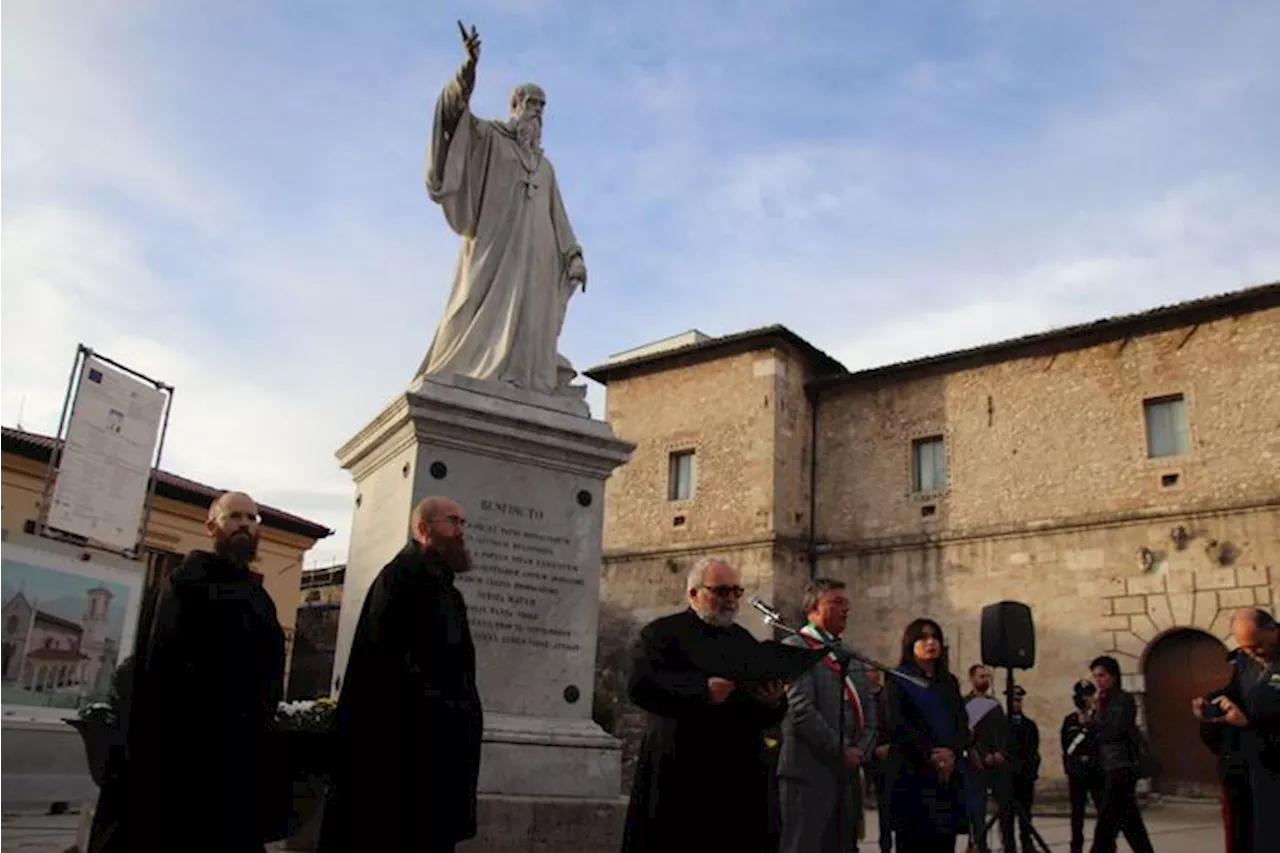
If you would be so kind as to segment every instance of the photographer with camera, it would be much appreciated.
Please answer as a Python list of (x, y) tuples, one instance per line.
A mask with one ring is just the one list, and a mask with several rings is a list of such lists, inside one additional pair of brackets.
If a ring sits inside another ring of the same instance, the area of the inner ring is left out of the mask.
[(1086, 796), (1093, 801), (1095, 809), (1099, 809), (1102, 776), (1098, 755), (1098, 746), (1095, 732), (1089, 726), (1089, 706), (1097, 690), (1089, 680), (1081, 680), (1074, 685), (1072, 699), (1075, 710), (1064, 718), (1061, 728), (1061, 740), (1063, 764), (1068, 783), (1070, 806), (1070, 853), (1083, 853), (1084, 847), (1083, 829), (1086, 801)]
[[(1280, 773), (1280, 655), (1276, 654), (1280, 637), (1274, 617), (1262, 609), (1244, 608), (1233, 615), (1232, 632), (1239, 652), (1234, 656), (1231, 682), (1222, 690), (1192, 701), (1192, 712), (1201, 723), (1201, 737), (1219, 756), (1226, 786), (1226, 818), (1229, 853), (1238, 853), (1237, 845), (1246, 853), (1280, 850)], [(1247, 785), (1250, 808), (1246, 814), (1241, 807), (1243, 781)]]
[[(1225, 853), (1250, 853), (1252, 846), (1252, 807), (1247, 765), (1241, 749), (1241, 730), (1235, 727), (1215, 724), (1226, 714), (1216, 700), (1226, 696), (1226, 687), (1206, 695), (1201, 710), (1200, 736), (1202, 740), (1217, 757), (1218, 771), (1223, 787), (1223, 813), (1226, 837)], [(1227, 655), (1234, 671), (1240, 654), (1238, 648)]]

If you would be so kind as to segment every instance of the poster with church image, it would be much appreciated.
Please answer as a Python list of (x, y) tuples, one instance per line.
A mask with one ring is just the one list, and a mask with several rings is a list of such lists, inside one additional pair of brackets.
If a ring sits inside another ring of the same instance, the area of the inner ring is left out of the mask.
[(0, 689), (5, 717), (70, 717), (86, 704), (107, 700), (117, 665), (131, 653), (143, 586), (143, 574), (106, 555), (85, 560), (72, 553), (15, 544), (10, 537), (3, 548), (0, 581), (2, 588), (2, 668)]

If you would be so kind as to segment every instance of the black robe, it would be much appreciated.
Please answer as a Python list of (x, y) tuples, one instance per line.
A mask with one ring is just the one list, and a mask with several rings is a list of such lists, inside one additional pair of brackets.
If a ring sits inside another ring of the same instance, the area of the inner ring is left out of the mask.
[(1229, 830), (1233, 819), (1247, 818), (1251, 824), (1243, 838), (1251, 840), (1252, 852), (1280, 850), (1280, 810), (1275, 807), (1280, 801), (1280, 666), (1275, 661), (1266, 666), (1240, 653), (1235, 656), (1231, 682), (1213, 696), (1224, 695), (1241, 708), (1250, 723), (1244, 729), (1221, 723), (1201, 725), (1201, 738), (1223, 758), (1224, 780), (1240, 795), (1247, 789), (1250, 800), (1247, 816), (1241, 809), (1227, 815)]
[(283, 781), (273, 760), (270, 732), (283, 691), (285, 643), (274, 604), (258, 578), (248, 569), (204, 551), (192, 551), (159, 589), (151, 631), (136, 653), (131, 702), (126, 703), (127, 758), (125, 815), (117, 829), (126, 850), (143, 851), (178, 849), (216, 853), (261, 853), (273, 817), (266, 810)]
[(757, 640), (740, 625), (722, 629), (705, 623), (692, 609), (653, 621), (643, 629), (629, 684), (630, 701), (649, 713), (648, 727), (638, 760), (622, 844), (623, 853), (663, 853), (687, 850), (763, 851), (769, 842), (769, 783), (764, 741), (764, 730), (780, 722), (787, 712), (785, 699), (774, 707), (765, 706), (744, 690), (735, 690), (723, 704), (711, 705), (706, 680), (734, 671), (752, 652)]
[(466, 606), (450, 572), (436, 553), (411, 542), (378, 574), (364, 602), (345, 669), (337, 710), (337, 754), (325, 807), (319, 848), (326, 853), (356, 853), (368, 850), (413, 850), (459, 842), (476, 834), (476, 795), (484, 721), (475, 679), (475, 650), (469, 630)]

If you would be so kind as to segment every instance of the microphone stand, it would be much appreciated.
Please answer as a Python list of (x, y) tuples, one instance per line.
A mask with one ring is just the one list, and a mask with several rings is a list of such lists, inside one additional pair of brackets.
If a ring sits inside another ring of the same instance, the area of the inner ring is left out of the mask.
[[(839, 692), (844, 693), (849, 680), (849, 666), (855, 660), (867, 667), (876, 669), (889, 676), (902, 680), (922, 689), (930, 686), (922, 679), (896, 670), (860, 654), (836, 638), (832, 640), (804, 635), (798, 629), (786, 624), (778, 613), (754, 596), (749, 603), (761, 613), (767, 625), (790, 635), (801, 636), (818, 644), (834, 658), (839, 668)], [(841, 749), (845, 750), (845, 714), (843, 705), (847, 698), (843, 696), (837, 720), (837, 736)], [(841, 789), (836, 804), (836, 827), (844, 827), (845, 794)], [(844, 766), (842, 770), (848, 774), (848, 786), (852, 800), (853, 785), (857, 778), (856, 772)], [(851, 828), (850, 836), (856, 847), (856, 821)]]
[[(985, 840), (993, 825), (1000, 823), (1002, 827), (1006, 825), (1010, 827), (1009, 836), (1013, 838), (1013, 833), (1025, 831), (1039, 846), (1039, 853), (1050, 853), (1050, 847), (1032, 823), (1030, 812), (1014, 795), (1012, 775), (1002, 786), (1005, 792), (1005, 802), (998, 804), (997, 813), (988, 819), (983, 830), (983, 847), (985, 847)], [(1014, 697), (1016, 688), (1012, 667), (1006, 667), (1005, 711), (1007, 718), (1012, 719), (1011, 703)], [(1010, 724), (1011, 744), (1012, 748), (1012, 728)], [(982, 796), (986, 796), (985, 784)], [(1015, 827), (1015, 817), (1019, 823)]]
[[(841, 642), (838, 638), (834, 641), (818, 640), (823, 648), (835, 656), (837, 662), (847, 668), (848, 661), (857, 661), (867, 668), (875, 669), (887, 675), (910, 684), (921, 689), (926, 689), (930, 686), (928, 682), (916, 676), (897, 670), (863, 655)], [(767, 625), (790, 635), (801, 635), (800, 630), (785, 624), (777, 613), (771, 611), (767, 612), (752, 602), (760, 610)]]

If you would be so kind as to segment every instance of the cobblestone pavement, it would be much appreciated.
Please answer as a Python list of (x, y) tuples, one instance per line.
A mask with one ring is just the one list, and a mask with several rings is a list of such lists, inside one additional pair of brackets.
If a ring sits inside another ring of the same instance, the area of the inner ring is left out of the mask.
[[(1217, 804), (1165, 804), (1149, 809), (1143, 813), (1157, 853), (1222, 853), (1225, 848), (1221, 826), (1221, 813)], [(74, 846), (79, 814), (55, 815), (29, 813), (4, 814), (0, 837), (0, 848), (6, 853), (64, 853)], [(1068, 850), (1069, 829), (1067, 820), (1061, 816), (1036, 815), (1035, 825), (1054, 853)], [(872, 853), (879, 849), (873, 834), (860, 845), (860, 850)], [(1121, 839), (1117, 853), (1131, 853), (1128, 845)], [(869, 825), (874, 828), (875, 818), (869, 813)], [(1092, 820), (1086, 824), (1086, 834), (1091, 832)], [(956, 849), (962, 852), (964, 845), (962, 838)]]

